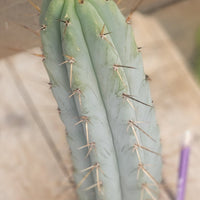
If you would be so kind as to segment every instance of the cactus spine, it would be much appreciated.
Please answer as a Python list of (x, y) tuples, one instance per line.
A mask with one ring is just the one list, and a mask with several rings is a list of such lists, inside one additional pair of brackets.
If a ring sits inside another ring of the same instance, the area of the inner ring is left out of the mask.
[(41, 33), (44, 56), (44, 64), (48, 73), (52, 87), (52, 91), (58, 104), (61, 118), (66, 127), (68, 142), (72, 152), (72, 159), (74, 166), (74, 177), (78, 196), (80, 200), (108, 200), (157, 199), (161, 177), (161, 165), (159, 133), (148, 85), (143, 69), (141, 55), (135, 43), (131, 27), (124, 18), (113, 1), (97, 0), (44, 0), (41, 16)]

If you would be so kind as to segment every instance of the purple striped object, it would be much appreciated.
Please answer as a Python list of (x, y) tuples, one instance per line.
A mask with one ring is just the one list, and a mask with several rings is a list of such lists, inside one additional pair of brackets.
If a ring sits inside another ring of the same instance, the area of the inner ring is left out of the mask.
[(188, 163), (189, 163), (190, 147), (191, 135), (190, 131), (187, 131), (185, 135), (184, 142), (181, 150), (181, 154), (179, 168), (178, 185), (177, 192), (177, 196), (176, 200), (184, 200), (185, 198), (186, 187), (187, 179)]

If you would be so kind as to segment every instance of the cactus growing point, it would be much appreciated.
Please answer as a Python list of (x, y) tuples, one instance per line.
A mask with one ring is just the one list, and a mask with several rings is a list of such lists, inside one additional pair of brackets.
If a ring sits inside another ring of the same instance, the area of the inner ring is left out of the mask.
[(74, 168), (74, 178), (78, 196), (80, 200), (108, 200), (157, 199), (159, 195), (159, 184), (161, 180), (161, 165), (159, 133), (155, 117), (154, 109), (150, 95), (148, 82), (144, 73), (141, 54), (138, 50), (132, 31), (132, 27), (127, 22), (113, 1), (99, 0), (44, 0), (40, 19), (41, 27), (41, 34), (44, 56), (44, 64), (48, 73), (52, 87), (52, 91), (58, 104), (61, 118), (66, 127), (68, 143), (71, 149)]

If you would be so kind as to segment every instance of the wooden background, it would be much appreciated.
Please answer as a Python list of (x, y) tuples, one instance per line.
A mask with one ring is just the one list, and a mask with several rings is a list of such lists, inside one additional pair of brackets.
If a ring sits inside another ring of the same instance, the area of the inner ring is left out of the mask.
[[(194, 41), (191, 40), (194, 35), (196, 30), (200, 25), (199, 9), (200, 5), (200, 0), (114, 0), (119, 3), (120, 8), (124, 14), (128, 15), (131, 10), (139, 3), (137, 2), (142, 2), (137, 9), (142, 12), (157, 18), (165, 30), (169, 33), (173, 40), (178, 46), (188, 59), (191, 54), (194, 47)], [(0, 58), (17, 53), (9, 48), (17, 48), (22, 51), (28, 49), (39, 46), (40, 42), (34, 34), (29, 34), (31, 32), (22, 27), (25, 26), (37, 32), (39, 31), (38, 16), (39, 15), (33, 7), (31, 7), (29, 1), (33, 1), (35, 4), (40, 5), (42, 0), (19, 0), (15, 1), (11, 0), (1, 0), (0, 3)]]

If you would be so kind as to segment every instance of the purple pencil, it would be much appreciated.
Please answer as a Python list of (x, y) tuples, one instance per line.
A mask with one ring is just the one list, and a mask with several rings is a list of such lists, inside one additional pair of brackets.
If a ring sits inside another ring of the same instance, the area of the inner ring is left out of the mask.
[(184, 141), (182, 146), (181, 153), (179, 168), (178, 184), (177, 191), (177, 196), (176, 200), (184, 200), (185, 198), (186, 185), (187, 179), (188, 163), (189, 163), (190, 147), (191, 135), (190, 131), (187, 131), (185, 135)]

